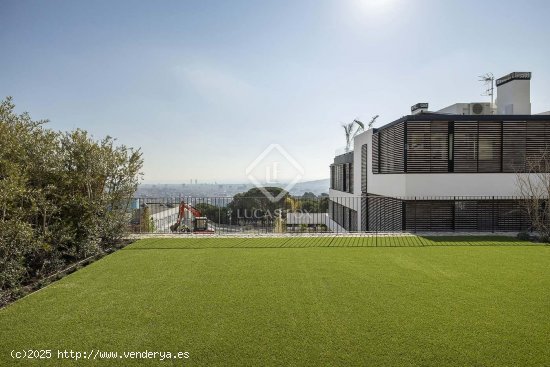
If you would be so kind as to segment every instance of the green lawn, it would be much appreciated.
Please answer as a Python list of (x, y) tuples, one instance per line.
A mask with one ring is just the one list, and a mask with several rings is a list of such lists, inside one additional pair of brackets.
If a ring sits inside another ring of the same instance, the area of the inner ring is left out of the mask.
[[(15, 303), (0, 311), (0, 366), (18, 365), (10, 356), (11, 351), (51, 349), (55, 355), (49, 360), (21, 360), (20, 365), (99, 365), (290, 366), (329, 366), (550, 366), (550, 246), (532, 245), (512, 239), (489, 237), (450, 238), (326, 238), (190, 239), (159, 239), (141, 240)], [(152, 351), (189, 352), (189, 358), (160, 361), (133, 359), (71, 361), (57, 359), (57, 350), (90, 351)]]

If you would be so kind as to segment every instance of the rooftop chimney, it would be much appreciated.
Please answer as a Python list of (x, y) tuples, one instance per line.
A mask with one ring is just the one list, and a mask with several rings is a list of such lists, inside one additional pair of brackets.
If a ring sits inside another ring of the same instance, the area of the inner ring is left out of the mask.
[(531, 72), (513, 72), (496, 80), (497, 92), (497, 98), (496, 102), (498, 115), (531, 115), (530, 90), (530, 86)]
[(418, 103), (412, 106), (411, 107), (411, 113), (412, 115), (416, 115), (424, 112), (428, 110), (428, 103)]

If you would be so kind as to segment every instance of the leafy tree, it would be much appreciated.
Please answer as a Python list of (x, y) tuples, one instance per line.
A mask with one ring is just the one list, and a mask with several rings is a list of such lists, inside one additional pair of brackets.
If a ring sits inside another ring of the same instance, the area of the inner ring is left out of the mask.
[(329, 200), (328, 194), (327, 196), (323, 196), (319, 199), (318, 203), (319, 207), (319, 212), (324, 213), (328, 212)]
[(140, 221), (140, 231), (145, 233), (149, 233), (154, 232), (154, 226), (153, 219), (150, 207), (146, 205), (145, 204), (141, 210)]
[(23, 279), (27, 270), (25, 266), (28, 258), (32, 257), (38, 250), (39, 242), (33, 238), (33, 231), (31, 225), (17, 220), (2, 220), (0, 224), (0, 305), (8, 302), (12, 293), (16, 294), (20, 285), (21, 279)]
[(141, 152), (122, 145), (115, 145), (115, 140), (109, 137), (97, 142), (84, 130), (62, 133), (45, 128), (46, 121), (33, 121), (27, 113), (16, 114), (10, 97), (0, 103), (0, 196), (0, 304), (16, 295), (19, 288), (50, 273), (61, 269), (74, 261), (99, 253), (115, 245), (123, 236), (128, 224), (130, 200), (137, 187), (142, 161)]
[(225, 224), (229, 223), (228, 209), (225, 207), (220, 207), (207, 203), (199, 203), (194, 206), (203, 216), (207, 217), (207, 219), (219, 224)]
[[(244, 193), (235, 194), (227, 209), (231, 210), (232, 216), (241, 222), (250, 223), (258, 223), (265, 224), (266, 221), (272, 221), (277, 216), (285, 217), (286, 209), (292, 209), (293, 200), (289, 201), (290, 196), (288, 192), (281, 188), (275, 187), (264, 187), (263, 189), (269, 193), (271, 197), (266, 196), (261, 189), (255, 187)], [(273, 200), (273, 198), (278, 198), (280, 194), (279, 200)]]
[[(278, 187), (264, 187), (263, 189), (269, 193), (272, 197), (267, 197), (261, 189), (254, 187), (244, 193), (241, 193), (234, 195), (233, 199), (229, 206), (232, 210), (249, 210), (272, 211), (279, 208), (285, 207), (285, 201), (291, 195), (283, 189)], [(272, 198), (276, 198), (281, 195), (280, 199), (273, 201)]]
[(304, 199), (300, 200), (301, 205), (301, 209), (305, 212), (311, 213), (315, 213), (319, 212), (319, 201), (316, 199)]

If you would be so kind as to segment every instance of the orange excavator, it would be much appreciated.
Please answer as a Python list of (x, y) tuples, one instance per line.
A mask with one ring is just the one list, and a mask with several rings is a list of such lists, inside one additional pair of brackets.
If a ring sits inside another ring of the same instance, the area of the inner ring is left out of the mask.
[[(182, 201), (179, 206), (179, 210), (177, 222), (169, 227), (172, 232), (183, 232), (204, 233), (213, 233), (213, 231), (208, 229), (207, 218), (202, 215), (199, 210), (189, 204)], [(192, 222), (193, 229), (192, 230), (186, 225), (182, 223), (186, 217), (186, 211), (188, 211), (191, 215), (193, 217)]]

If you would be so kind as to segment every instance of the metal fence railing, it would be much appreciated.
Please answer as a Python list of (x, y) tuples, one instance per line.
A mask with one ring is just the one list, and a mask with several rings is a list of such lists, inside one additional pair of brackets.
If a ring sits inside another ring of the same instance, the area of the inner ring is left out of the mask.
[(530, 229), (529, 220), (522, 209), (521, 198), (513, 197), (389, 197), (368, 195), (362, 196), (331, 197), (327, 196), (295, 197), (287, 196), (274, 200), (264, 197), (242, 197), (238, 195), (234, 197), (189, 197), (133, 198), (130, 228), (131, 232), (138, 233), (252, 234), (271, 233), (277, 234), (338, 233), (421, 232), (516, 232)]

